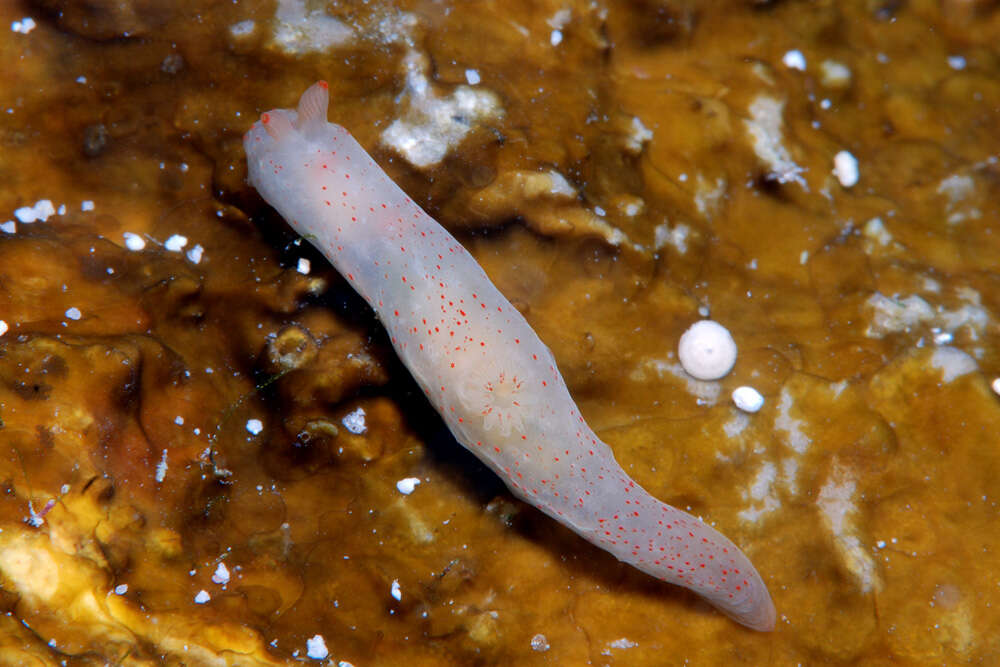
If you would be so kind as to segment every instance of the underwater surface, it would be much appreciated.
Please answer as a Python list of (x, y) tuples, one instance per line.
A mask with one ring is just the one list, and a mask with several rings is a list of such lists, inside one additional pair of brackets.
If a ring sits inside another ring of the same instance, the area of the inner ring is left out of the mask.
[[(694, 2), (689, 0), (412, 2), (12, 0), (0, 3), (0, 602), (0, 663), (15, 665), (495, 665), (887, 665), (994, 664), (1000, 654), (1000, 283), (1000, 4), (993, 0)], [(733, 540), (758, 568), (778, 610), (773, 633), (747, 631), (689, 592), (637, 572), (510, 494), (502, 480), (457, 443), (396, 354), (374, 311), (309, 243), (296, 235), (247, 182), (242, 136), (266, 109), (292, 106), (318, 78), (330, 82), (330, 120), (346, 127), (407, 193), (459, 239), (550, 348), (583, 415), (630, 475), (654, 496), (698, 516)], [(692, 323), (708, 317), (726, 326), (740, 350), (733, 372), (718, 381), (696, 381), (680, 368), (676, 342)], [(737, 409), (730, 394), (746, 384), (765, 397), (759, 413)]]

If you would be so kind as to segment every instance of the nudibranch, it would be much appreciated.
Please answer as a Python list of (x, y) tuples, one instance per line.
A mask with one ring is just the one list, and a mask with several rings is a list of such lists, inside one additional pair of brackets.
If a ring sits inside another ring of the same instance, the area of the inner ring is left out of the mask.
[(653, 576), (692, 590), (738, 622), (756, 630), (772, 630), (776, 612), (765, 584), (749, 560), (731, 541), (700, 520), (653, 497), (631, 479), (585, 421), (568, 390), (552, 354), (522, 316), (498, 290), (466, 249), (401, 190), (343, 127), (327, 122), (328, 86), (322, 80), (304, 91), (297, 108), (266, 111), (244, 137), (250, 182), (299, 234), (312, 242), (376, 311), (400, 357), (458, 440), (505, 480), (512, 493), (618, 558)]

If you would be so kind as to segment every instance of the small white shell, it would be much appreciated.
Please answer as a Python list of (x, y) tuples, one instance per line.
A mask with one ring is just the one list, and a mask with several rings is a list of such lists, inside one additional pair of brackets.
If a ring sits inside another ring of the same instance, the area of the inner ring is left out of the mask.
[(729, 331), (717, 322), (710, 320), (702, 320), (692, 325), (681, 337), (678, 346), (678, 354), (680, 362), (687, 373), (698, 380), (716, 380), (724, 377), (732, 368), (737, 358), (737, 347)]
[(749, 413), (756, 413), (761, 409), (764, 403), (764, 398), (755, 388), (748, 386), (740, 386), (732, 392), (732, 399), (737, 408)]

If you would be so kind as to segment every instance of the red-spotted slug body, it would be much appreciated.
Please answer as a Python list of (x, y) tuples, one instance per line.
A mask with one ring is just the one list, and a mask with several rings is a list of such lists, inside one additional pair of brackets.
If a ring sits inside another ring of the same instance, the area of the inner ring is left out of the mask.
[(749, 561), (732, 542), (700, 520), (654, 498), (628, 476), (580, 415), (550, 352), (521, 315), (497, 289), (462, 244), (420, 208), (387, 175), (344, 128), (327, 122), (328, 86), (321, 80), (302, 94), (297, 110), (279, 109), (264, 113), (244, 138), (250, 182), (299, 234), (311, 241), (379, 314), (399, 355), (459, 441), (501, 476), (514, 494), (618, 558), (653, 576), (693, 590), (738, 622), (757, 630), (773, 630), (776, 612), (763, 580)]

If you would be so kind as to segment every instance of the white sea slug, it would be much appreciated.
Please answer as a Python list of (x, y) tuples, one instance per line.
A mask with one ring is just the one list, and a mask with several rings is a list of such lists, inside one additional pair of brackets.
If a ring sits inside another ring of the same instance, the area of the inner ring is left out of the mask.
[(327, 122), (328, 86), (322, 80), (305, 91), (296, 110), (282, 109), (265, 112), (244, 138), (250, 182), (300, 235), (310, 240), (378, 313), (397, 352), (458, 440), (503, 478), (513, 493), (627, 563), (658, 578), (693, 590), (738, 622), (758, 630), (772, 630), (775, 620), (774, 605), (757, 571), (733, 543), (705, 523), (652, 497), (624, 472), (609, 449), (587, 425), (571, 397), (550, 353), (522, 316), (496, 288), (461, 244), (398, 188), (344, 128)]

